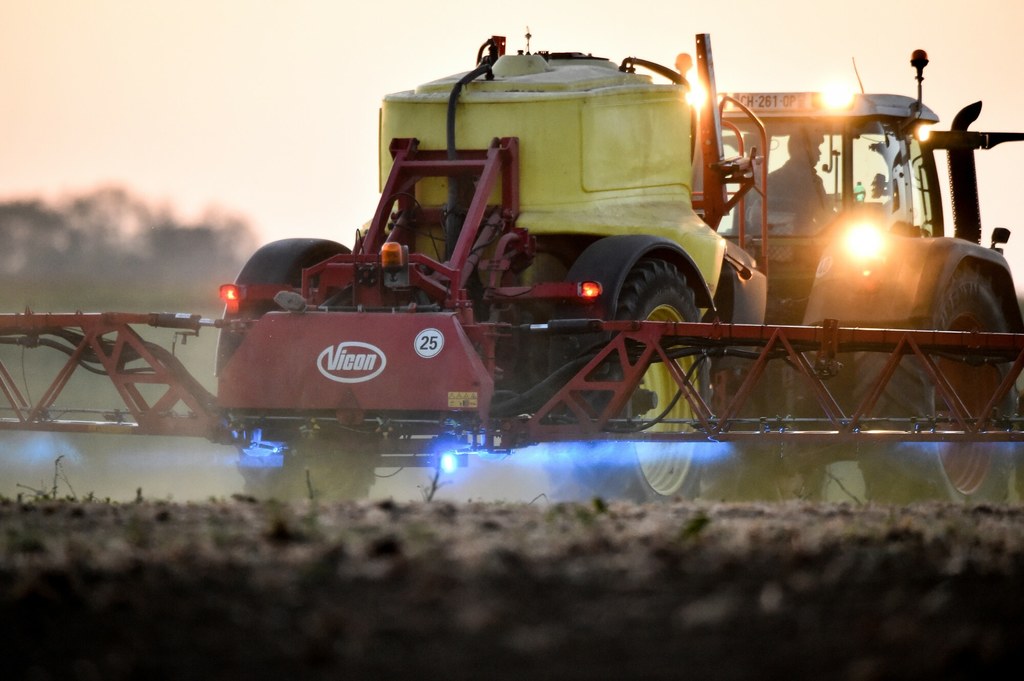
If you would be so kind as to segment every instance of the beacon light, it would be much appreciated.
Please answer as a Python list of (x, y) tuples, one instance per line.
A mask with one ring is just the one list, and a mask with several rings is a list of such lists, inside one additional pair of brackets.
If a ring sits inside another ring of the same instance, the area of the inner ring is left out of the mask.
[(408, 261), (407, 252), (401, 243), (388, 241), (384, 243), (380, 252), (380, 260), (382, 268), (387, 271), (392, 271), (399, 270), (406, 266)]

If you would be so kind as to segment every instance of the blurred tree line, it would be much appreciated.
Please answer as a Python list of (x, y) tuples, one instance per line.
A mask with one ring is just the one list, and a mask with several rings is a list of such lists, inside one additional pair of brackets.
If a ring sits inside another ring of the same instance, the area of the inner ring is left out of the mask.
[(195, 221), (182, 221), (169, 206), (155, 206), (121, 187), (104, 187), (85, 193), (68, 196), (53, 202), (32, 199), (0, 202), (0, 304), (6, 311), (52, 302), (103, 304), (99, 297), (107, 296), (111, 305), (129, 303), (141, 308), (155, 299), (170, 301), (215, 303), (217, 285), (232, 281), (245, 260), (257, 247), (258, 239), (246, 219), (219, 209), (209, 209)]

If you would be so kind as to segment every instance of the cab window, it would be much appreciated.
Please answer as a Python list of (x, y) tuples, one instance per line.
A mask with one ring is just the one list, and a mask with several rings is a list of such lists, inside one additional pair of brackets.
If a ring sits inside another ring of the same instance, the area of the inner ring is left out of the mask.
[(914, 224), (914, 201), (910, 178), (905, 171), (909, 152), (906, 142), (895, 135), (888, 127), (875, 123), (859, 131), (852, 139), (853, 173), (853, 198), (855, 206), (863, 211), (869, 219), (877, 220), (880, 226), (889, 230), (909, 230)]

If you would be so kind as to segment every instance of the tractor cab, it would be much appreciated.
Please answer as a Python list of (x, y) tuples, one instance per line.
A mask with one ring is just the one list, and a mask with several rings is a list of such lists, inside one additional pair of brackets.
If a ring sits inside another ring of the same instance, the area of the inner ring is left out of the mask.
[[(943, 232), (941, 200), (937, 190), (937, 175), (931, 154), (923, 153), (916, 131), (939, 121), (935, 113), (909, 96), (861, 94), (838, 99), (819, 93), (737, 93), (724, 97), (723, 141), (728, 153), (743, 154), (762, 144), (765, 162), (757, 179), (758, 192), (753, 192), (723, 222), (718, 232), (757, 255), (762, 267), (770, 272), (768, 323), (800, 324), (820, 256), (827, 245), (847, 232), (861, 235), (850, 238), (868, 248), (873, 234), (890, 233), (906, 236), (941, 236)], [(764, 125), (764, 138), (743, 109), (754, 112)]]

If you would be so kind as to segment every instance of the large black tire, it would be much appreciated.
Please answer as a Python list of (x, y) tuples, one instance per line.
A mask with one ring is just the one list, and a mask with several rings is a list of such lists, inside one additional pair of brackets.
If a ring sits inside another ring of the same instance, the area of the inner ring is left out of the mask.
[[(350, 249), (342, 244), (329, 240), (310, 238), (291, 238), (271, 242), (259, 248), (249, 259), (240, 271), (234, 282), (239, 285), (278, 284), (283, 289), (300, 287), (302, 281), (302, 270), (336, 255), (350, 253)], [(217, 367), (218, 373), (242, 342), (244, 333), (224, 329), (220, 335), (217, 352)], [(273, 300), (262, 300), (255, 302), (242, 301), (238, 312), (231, 314), (225, 313), (225, 318), (257, 318), (268, 312), (279, 308)]]
[[(699, 492), (700, 466), (687, 445), (635, 442), (614, 445), (616, 455), (601, 461), (578, 461), (574, 469), (575, 483), (589, 494), (606, 498), (623, 499), (641, 502), (677, 498), (693, 498)], [(633, 267), (620, 290), (614, 318), (662, 321), (698, 321), (700, 317), (693, 292), (676, 268), (663, 260), (642, 259)], [(631, 413), (631, 417), (641, 421), (661, 415), (675, 398), (678, 388), (666, 367), (654, 363), (644, 376), (640, 389), (654, 393), (657, 403), (642, 413)], [(680, 397), (662, 418), (669, 419), (686, 419), (692, 417), (690, 406)], [(707, 364), (696, 369), (698, 384), (704, 392), (709, 388)], [(675, 424), (657, 424), (645, 432), (677, 429)], [(685, 373), (690, 370), (694, 359), (683, 359), (677, 361)]]
[(261, 499), (274, 499), (289, 501), (308, 499), (317, 500), (354, 500), (366, 498), (375, 481), (375, 458), (366, 454), (347, 451), (338, 444), (322, 440), (301, 440), (291, 444), (280, 467), (256, 467), (240, 465), (239, 470), (243, 477), (245, 493)]
[[(882, 502), (901, 503), (938, 498), (962, 502), (1005, 502), (1008, 497), (1013, 458), (998, 445), (983, 443), (943, 443), (935, 446), (907, 446), (888, 451), (880, 450), (865, 458), (860, 465), (869, 499)], [(975, 265), (965, 264), (958, 268), (943, 291), (933, 317), (931, 328), (943, 330), (1006, 332), (1010, 330), (999, 298), (990, 280)], [(915, 358), (906, 358), (878, 406), (878, 412), (909, 416), (941, 414), (946, 408)], [(976, 365), (945, 357), (936, 357), (935, 361), (971, 413), (977, 415), (1001, 381), (1008, 367), (988, 364)], [(1011, 413), (1016, 405), (1016, 391), (1011, 392), (999, 409), (1005, 415)]]

